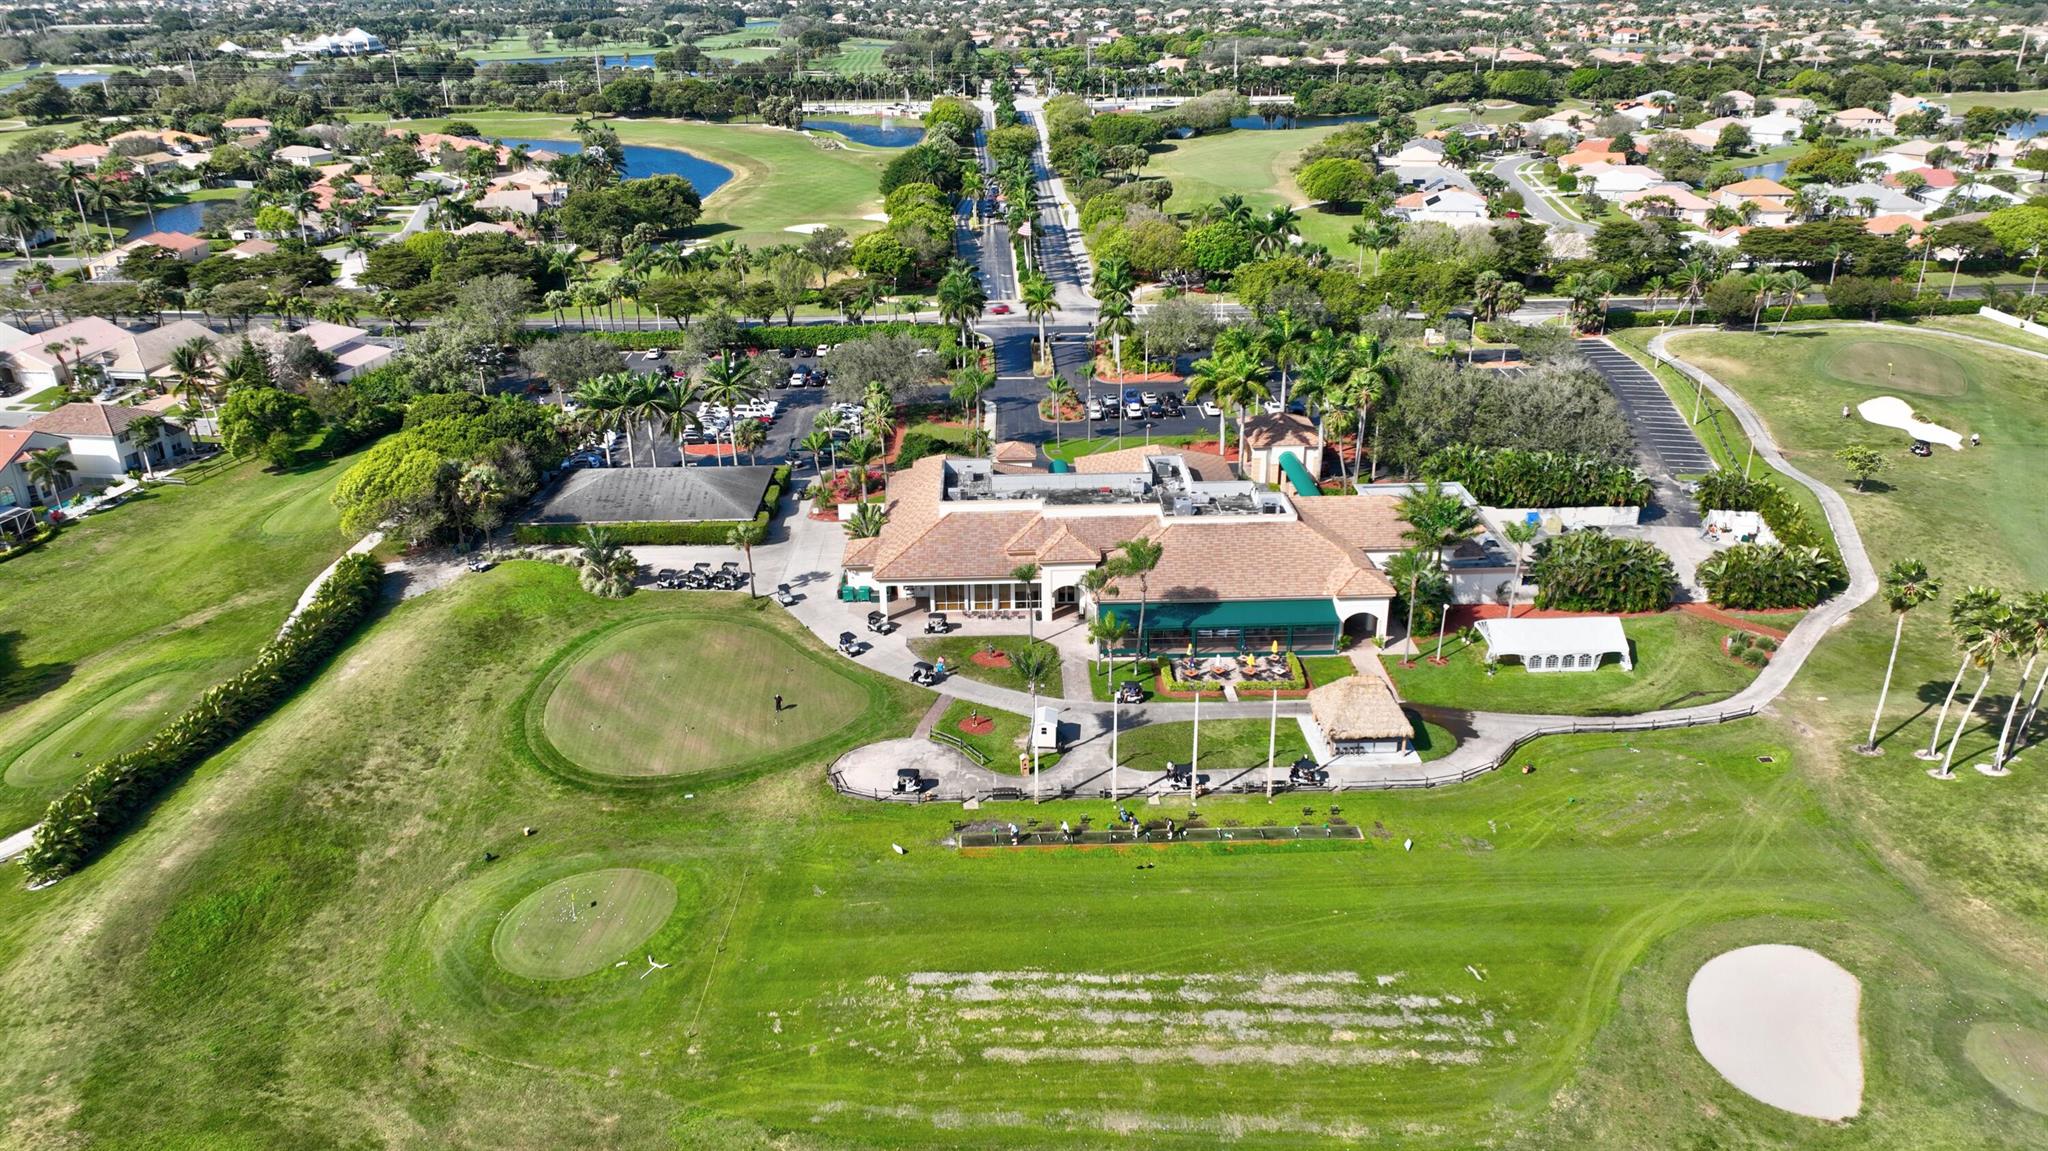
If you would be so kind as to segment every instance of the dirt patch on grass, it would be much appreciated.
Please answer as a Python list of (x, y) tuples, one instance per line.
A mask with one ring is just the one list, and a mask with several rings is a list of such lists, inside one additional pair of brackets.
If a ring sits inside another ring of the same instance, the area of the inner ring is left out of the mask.
[(1001, 651), (978, 650), (971, 655), (972, 662), (981, 667), (993, 669), (1007, 669), (1011, 667), (1011, 659), (1007, 652)]
[(959, 721), (956, 725), (957, 730), (962, 733), (976, 736), (990, 734), (995, 728), (993, 717), (977, 715)]

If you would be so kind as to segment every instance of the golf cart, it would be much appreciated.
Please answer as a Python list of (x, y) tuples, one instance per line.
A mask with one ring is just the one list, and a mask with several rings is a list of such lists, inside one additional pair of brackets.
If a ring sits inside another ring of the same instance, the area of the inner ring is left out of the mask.
[(1117, 684), (1114, 695), (1114, 702), (1121, 704), (1138, 704), (1143, 702), (1144, 698), (1142, 686), (1139, 681), (1131, 680), (1124, 680)]
[(866, 617), (866, 627), (868, 631), (883, 635), (888, 635), (896, 629), (897, 625), (892, 621), (881, 611), (875, 610), (868, 613)]
[(897, 794), (918, 794), (922, 791), (924, 779), (920, 771), (914, 768), (901, 768), (897, 770), (894, 789)]
[(791, 590), (787, 583), (777, 585), (774, 595), (776, 602), (785, 607), (793, 607), (796, 603), (798, 598)]
[(914, 664), (909, 678), (911, 682), (923, 686), (934, 686), (938, 680), (937, 672), (931, 662), (919, 661)]
[(1311, 758), (1304, 757), (1296, 761), (1290, 768), (1288, 777), (1291, 784), (1310, 786), (1317, 786), (1327, 782), (1329, 775), (1327, 771), (1323, 769)]
[(495, 564), (489, 559), (479, 556), (467, 561), (467, 569), (472, 572), (485, 572), (490, 570)]
[(1932, 456), (1932, 449), (1931, 444), (1924, 440), (1917, 439), (1912, 442), (1909, 452), (1914, 456), (1924, 458)]
[(842, 655), (853, 657), (859, 654), (860, 642), (852, 632), (841, 632), (837, 642), (837, 648)]
[(928, 614), (923, 629), (925, 634), (947, 634), (950, 630), (950, 624), (945, 613), (934, 612)]

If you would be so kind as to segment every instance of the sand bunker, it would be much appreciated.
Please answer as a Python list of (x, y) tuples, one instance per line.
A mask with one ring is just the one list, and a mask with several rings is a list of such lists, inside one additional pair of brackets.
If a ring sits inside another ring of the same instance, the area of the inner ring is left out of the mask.
[(804, 223), (785, 227), (783, 231), (808, 235), (831, 226), (823, 223)]
[(1863, 402), (1857, 406), (1857, 411), (1865, 421), (1881, 426), (1903, 430), (1917, 439), (1942, 444), (1958, 451), (1962, 449), (1962, 435), (1947, 428), (1915, 418), (1911, 405), (1904, 400), (1894, 396), (1879, 396)]
[(1859, 1111), (1863, 1081), (1859, 1029), (1860, 984), (1852, 974), (1814, 950), (1788, 945), (1758, 945), (1727, 952), (1708, 961), (1696, 973), (1687, 991), (1687, 1011), (1694, 1043), (1704, 1058), (1734, 1086), (1760, 1101), (1797, 1114), (1830, 1121), (1850, 1118)]

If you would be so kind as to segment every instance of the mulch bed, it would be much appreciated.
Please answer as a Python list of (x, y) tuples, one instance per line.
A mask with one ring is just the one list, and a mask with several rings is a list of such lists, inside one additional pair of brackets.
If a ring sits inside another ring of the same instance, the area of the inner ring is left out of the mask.
[(958, 722), (956, 726), (958, 731), (964, 734), (980, 736), (989, 734), (993, 731), (994, 725), (993, 718), (986, 716), (971, 716)]
[(1007, 669), (1011, 667), (1011, 659), (1006, 652), (998, 651), (992, 652), (985, 650), (978, 650), (971, 654), (971, 661), (981, 667), (993, 669)]

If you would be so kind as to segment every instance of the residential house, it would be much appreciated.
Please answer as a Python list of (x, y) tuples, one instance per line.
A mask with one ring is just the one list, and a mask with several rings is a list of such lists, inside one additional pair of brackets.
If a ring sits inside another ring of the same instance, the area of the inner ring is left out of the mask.
[(1630, 193), (1639, 192), (1667, 182), (1662, 173), (1653, 168), (1639, 165), (1624, 166), (1604, 163), (1583, 165), (1578, 171), (1581, 190), (1590, 190), (1604, 197), (1618, 197)]
[(1801, 139), (1806, 125), (1800, 118), (1783, 113), (1775, 112), (1744, 121), (1750, 132), (1753, 147), (1760, 149), (1778, 148)]
[(1489, 217), (1488, 205), (1484, 197), (1460, 187), (1448, 186), (1435, 189), (1410, 193), (1396, 199), (1393, 206), (1396, 214), (1409, 221), (1443, 223), (1454, 227), (1470, 224), (1484, 224)]
[(1638, 191), (1619, 195), (1618, 201), (1623, 211), (1635, 218), (1674, 218), (1696, 226), (1704, 226), (1713, 204), (1682, 183), (1666, 182)]
[(268, 135), (272, 127), (271, 122), (266, 119), (254, 117), (244, 117), (225, 120), (222, 127), (235, 136), (248, 137), (259, 137)]
[(1896, 133), (1896, 125), (1885, 113), (1863, 107), (1856, 107), (1833, 113), (1829, 118), (1830, 122), (1852, 135), (1863, 136), (1889, 136)]
[(1386, 159), (1386, 163), (1396, 166), (1417, 166), (1440, 165), (1444, 162), (1445, 149), (1440, 141), (1418, 136), (1404, 143), (1399, 151)]
[(86, 265), (89, 277), (95, 280), (115, 280), (121, 278), (123, 265), (134, 254), (144, 248), (159, 248), (182, 262), (196, 264), (206, 259), (210, 251), (209, 241), (183, 233), (151, 232), (125, 242), (90, 259)]
[(54, 490), (31, 481), (27, 468), (28, 456), (34, 452), (64, 447), (65, 441), (57, 436), (24, 428), (0, 428), (0, 508), (26, 507), (59, 499), (77, 485)]
[(225, 255), (237, 260), (245, 260), (273, 254), (277, 251), (277, 244), (268, 240), (251, 238), (238, 243), (226, 250)]
[(277, 149), (273, 152), (273, 159), (283, 161), (297, 167), (308, 168), (332, 162), (335, 158), (334, 153), (323, 147), (304, 145), (288, 145)]
[(92, 143), (81, 143), (40, 153), (38, 159), (47, 166), (60, 169), (71, 167), (93, 169), (111, 154), (111, 149), (106, 144)]
[(82, 317), (59, 326), (12, 341), (0, 349), (0, 368), (26, 390), (36, 390), (70, 382), (82, 363), (97, 363), (116, 348), (130, 333), (99, 317)]
[(1795, 191), (1777, 181), (1761, 177), (1755, 177), (1724, 185), (1714, 191), (1713, 198), (1716, 203), (1740, 210), (1747, 202), (1760, 201), (1769, 206), (1781, 208), (1788, 206)]
[[(132, 472), (142, 472), (174, 464), (193, 454), (192, 440), (184, 427), (142, 409), (112, 404), (68, 403), (31, 420), (23, 429), (63, 440), (82, 480), (117, 480)], [(156, 419), (158, 428), (146, 436), (130, 430), (133, 424), (145, 415)]]
[(305, 337), (319, 351), (335, 360), (336, 369), (333, 376), (336, 381), (348, 380), (358, 374), (383, 365), (395, 355), (395, 349), (384, 345), (370, 342), (367, 329), (321, 321), (307, 323), (294, 334)]

